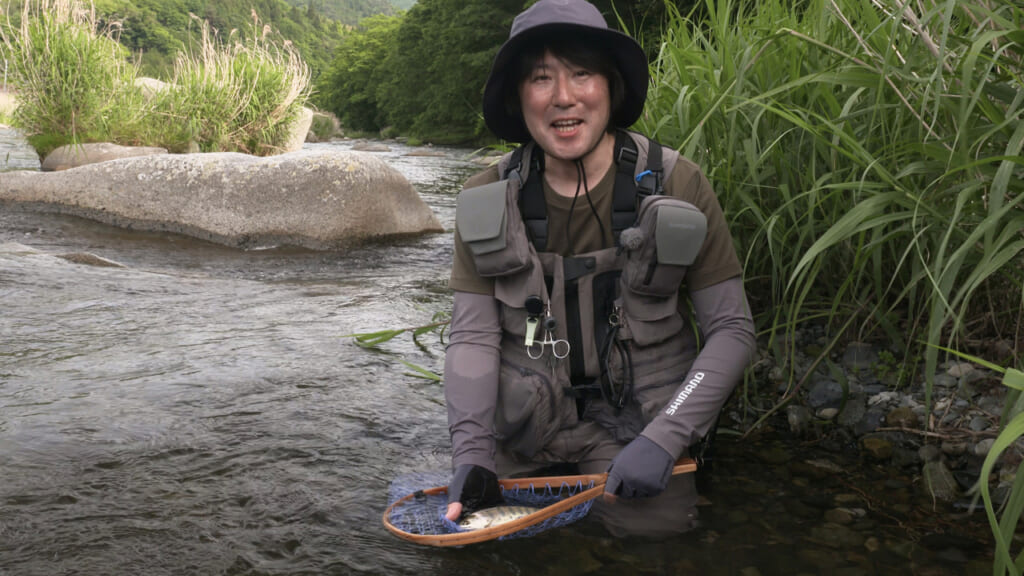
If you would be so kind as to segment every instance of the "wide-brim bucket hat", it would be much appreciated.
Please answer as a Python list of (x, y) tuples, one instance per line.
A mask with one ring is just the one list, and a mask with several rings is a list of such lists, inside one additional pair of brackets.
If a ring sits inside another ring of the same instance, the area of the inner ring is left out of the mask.
[(509, 111), (506, 106), (507, 90), (519, 90), (509, 72), (509, 67), (528, 44), (552, 35), (579, 34), (605, 49), (612, 57), (624, 81), (624, 99), (618, 110), (614, 111), (610, 122), (615, 126), (624, 128), (633, 124), (642, 114), (649, 81), (647, 58), (641, 46), (630, 36), (609, 28), (604, 18), (596, 7), (583, 0), (541, 0), (514, 18), (509, 38), (500, 48), (494, 60), (484, 91), (483, 113), (486, 125), (498, 137), (508, 141), (523, 143), (532, 139), (520, 111)]

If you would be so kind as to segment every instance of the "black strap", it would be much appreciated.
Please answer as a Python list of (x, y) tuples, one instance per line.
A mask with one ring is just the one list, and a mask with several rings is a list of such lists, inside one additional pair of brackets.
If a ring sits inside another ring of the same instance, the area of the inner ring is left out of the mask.
[[(616, 168), (614, 187), (611, 226), (614, 241), (617, 246), (621, 231), (633, 225), (640, 200), (648, 195), (663, 193), (663, 175), (662, 152), (661, 145), (649, 139), (647, 163), (639, 178), (634, 177), (639, 154), (634, 141), (625, 131), (619, 130), (616, 134), (614, 157)], [(527, 179), (522, 185), (519, 197), (520, 210), (530, 239), (538, 252), (547, 251), (548, 223), (542, 183), (543, 163), (543, 153), (534, 146), (530, 156), (530, 165)], [(511, 173), (521, 171), (525, 146), (514, 149), (504, 176), (508, 178)]]
[(614, 245), (618, 245), (621, 231), (633, 225), (636, 219), (637, 197), (637, 187), (634, 177), (638, 155), (638, 151), (631, 137), (624, 131), (616, 131), (615, 153), (616, 171), (613, 192), (613, 200), (611, 226)]

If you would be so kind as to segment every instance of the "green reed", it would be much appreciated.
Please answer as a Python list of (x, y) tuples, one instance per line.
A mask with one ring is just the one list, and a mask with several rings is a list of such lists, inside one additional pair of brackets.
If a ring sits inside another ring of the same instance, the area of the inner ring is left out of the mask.
[[(673, 13), (652, 69), (653, 83), (641, 129), (699, 162), (715, 185), (733, 231), (760, 327), (773, 333), (792, 331), (809, 316), (858, 317), (851, 337), (886, 340), (910, 359), (924, 356), (926, 376), (935, 373), (939, 351), (914, 345), (917, 340), (953, 344), (971, 333), (997, 334), (1020, 322), (1021, 251), (1024, 247), (1024, 213), (1020, 206), (1024, 187), (1022, 46), (1020, 27), (1024, 11), (1010, 0), (992, 0), (986, 4), (955, 0), (906, 4), (885, 0), (874, 3), (852, 0), (758, 1), (708, 0), (699, 6), (700, 18)], [(975, 312), (992, 302), (998, 311), (986, 326), (976, 322)]]
[[(1024, 196), (1024, 77), (1022, 73), (1024, 8), (1012, 0), (922, 0), (918, 2), (839, 0), (705, 0), (690, 17), (674, 12), (652, 67), (653, 84), (640, 129), (698, 161), (715, 185), (743, 261), (746, 280), (760, 330), (772, 336), (794, 331), (807, 320), (828, 318), (832, 327), (849, 326), (847, 337), (886, 342), (912, 367), (922, 358), (927, 405), (942, 346), (964, 349), (974, 339), (1016, 339), (1024, 319), (1024, 212), (1020, 204)], [(1024, 428), (1017, 418), (1003, 431), (1016, 440)], [(1020, 574), (1019, 560), (996, 566)], [(1010, 499), (1024, 501), (1020, 479)], [(1006, 520), (1015, 528), (1020, 512)]]

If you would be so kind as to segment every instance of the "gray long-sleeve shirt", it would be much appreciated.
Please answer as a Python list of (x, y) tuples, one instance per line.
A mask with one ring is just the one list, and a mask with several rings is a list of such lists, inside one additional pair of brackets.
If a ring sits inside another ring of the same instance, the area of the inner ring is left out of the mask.
[[(642, 433), (676, 458), (708, 432), (726, 399), (740, 380), (756, 349), (753, 325), (741, 278), (737, 276), (690, 293), (696, 317), (704, 335), (704, 344), (686, 377), (679, 385), (672, 399)], [(445, 368), (445, 391), (453, 453), (453, 465), (474, 464), (495, 471), (494, 456), (496, 448), (493, 427), (498, 391), (501, 331), (498, 302), (490, 295), (456, 291)]]

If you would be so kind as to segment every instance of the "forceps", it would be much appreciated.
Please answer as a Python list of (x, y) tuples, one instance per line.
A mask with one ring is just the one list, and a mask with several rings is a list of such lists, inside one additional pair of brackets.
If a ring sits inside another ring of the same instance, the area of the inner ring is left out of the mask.
[(553, 334), (557, 323), (555, 318), (551, 316), (547, 316), (544, 321), (544, 337), (541, 341), (531, 340), (526, 347), (528, 355), (533, 359), (540, 359), (544, 354), (545, 347), (550, 345), (552, 354), (555, 358), (562, 359), (568, 356), (570, 352), (570, 344), (567, 340), (554, 338)]
[[(570, 352), (570, 345), (568, 341), (563, 339), (554, 339), (553, 334), (557, 325), (556, 319), (550, 315), (549, 307), (537, 296), (531, 296), (526, 299), (525, 305), (528, 315), (527, 321), (525, 345), (528, 355), (533, 359), (540, 359), (544, 354), (545, 347), (550, 345), (552, 354), (556, 358), (561, 359), (567, 357)], [(543, 339), (539, 341), (535, 340), (535, 336), (542, 312), (544, 316), (544, 334)]]

